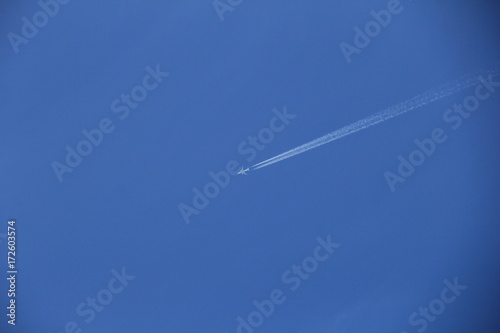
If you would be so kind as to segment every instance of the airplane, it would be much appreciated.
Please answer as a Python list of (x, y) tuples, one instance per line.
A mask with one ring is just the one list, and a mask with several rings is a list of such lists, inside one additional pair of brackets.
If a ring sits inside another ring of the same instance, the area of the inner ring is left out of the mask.
[(246, 171), (247, 173), (250, 169), (248, 168), (244, 169), (243, 166), (240, 171), (239, 170), (237, 174), (247, 175)]

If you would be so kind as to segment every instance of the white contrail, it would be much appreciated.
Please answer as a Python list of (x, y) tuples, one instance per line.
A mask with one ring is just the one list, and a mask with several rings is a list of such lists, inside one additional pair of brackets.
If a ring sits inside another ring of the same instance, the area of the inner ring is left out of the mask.
[(309, 150), (339, 139), (392, 118), (421, 107), (440, 99), (458, 92), (462, 90), (478, 84), (485, 80), (481, 75), (489, 74), (490, 78), (499, 75), (500, 71), (497, 64), (495, 69), (480, 73), (470, 74), (465, 76), (460, 79), (444, 84), (438, 88), (417, 96), (360, 120), (356, 122), (334, 131), (266, 160), (256, 164), (251, 167), (252, 171), (258, 169), (265, 167)]

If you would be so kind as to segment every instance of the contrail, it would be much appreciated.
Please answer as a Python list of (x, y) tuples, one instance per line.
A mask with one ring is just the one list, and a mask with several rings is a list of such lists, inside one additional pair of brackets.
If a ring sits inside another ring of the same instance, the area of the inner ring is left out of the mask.
[(447, 83), (437, 88), (416, 96), (410, 99), (381, 111), (351, 124), (334, 131), (273, 157), (252, 166), (251, 170), (259, 169), (281, 161), (328, 143), (342, 138), (346, 136), (375, 125), (397, 116), (424, 106), (438, 100), (485, 81), (482, 75), (489, 74), (490, 79), (500, 74), (498, 63), (494, 70), (470, 74), (459, 79)]

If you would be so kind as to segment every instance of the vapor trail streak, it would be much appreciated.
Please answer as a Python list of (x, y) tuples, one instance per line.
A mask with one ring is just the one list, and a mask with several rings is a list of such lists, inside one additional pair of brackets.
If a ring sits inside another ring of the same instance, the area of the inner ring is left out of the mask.
[(498, 76), (500, 72), (497, 64), (496, 69), (467, 75), (459, 79), (447, 83), (437, 88), (416, 96), (410, 99), (369, 116), (356, 122), (329, 133), (325, 135), (289, 150), (283, 153), (251, 166), (251, 170), (259, 169), (281, 161), (328, 143), (339, 139), (390, 119), (421, 107), (445, 97), (454, 94), (472, 86), (479, 84), (485, 80), (481, 75), (489, 74), (491, 77)]

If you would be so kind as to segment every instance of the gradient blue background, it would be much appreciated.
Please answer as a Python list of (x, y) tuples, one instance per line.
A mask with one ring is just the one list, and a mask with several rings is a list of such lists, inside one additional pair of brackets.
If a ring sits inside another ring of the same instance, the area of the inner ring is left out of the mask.
[[(404, 10), (348, 65), (338, 46), (343, 41), (352, 43), (355, 28), (371, 20), (370, 10), (385, 9), (388, 1), (244, 1), (220, 21), (210, 1), (71, 1), (16, 55), (6, 37), (9, 32), (20, 33), (22, 16), (31, 17), (39, 8), (35, 1), (3, 1), (0, 16), (0, 127), (2, 138), (0, 142), (0, 232), (6, 232), (9, 217), (18, 220), (18, 324), (14, 329), (6, 324), (5, 309), (0, 312), (0, 332), (62, 332), (67, 321), (75, 321), (84, 332), (236, 332), (236, 316), (247, 316), (254, 308), (251, 301), (266, 299), (273, 288), (286, 290), (287, 300), (256, 332), (417, 332), (408, 323), (408, 316), (440, 295), (444, 280), (456, 278), (468, 287), (425, 332), (495, 332), (499, 325), (499, 192), (500, 94), (494, 95), (456, 131), (444, 126), (442, 113), (474, 91), (470, 89), (341, 140), (242, 177), (231, 177), (231, 183), (187, 226), (178, 210), (179, 203), (191, 204), (194, 189), (210, 181), (209, 172), (223, 170), (230, 159), (249, 164), (237, 150), (238, 144), (268, 125), (274, 107), (298, 115), (251, 163), (260, 161), (468, 73), (490, 67), (500, 59), (498, 7), (495, 1), (402, 1)], [(382, 177), (385, 170), (396, 171), (398, 154), (406, 155), (415, 148), (413, 140), (426, 138), (435, 127), (444, 127), (450, 138), (393, 194)], [(64, 161), (66, 144), (75, 147), (83, 129), (93, 129), (104, 116), (112, 119), (117, 128), (60, 184), (51, 167), (53, 160)], [(142, 81), (147, 66), (158, 65), (171, 75), (123, 122), (109, 109), (112, 101)], [(329, 235), (342, 246), (294, 293), (281, 280), (281, 273), (313, 253), (317, 238)], [(107, 286), (111, 270), (124, 268), (136, 278), (88, 325), (75, 313), (76, 306)], [(6, 240), (0, 237), (0, 268), (5, 272)], [(0, 279), (0, 308), (7, 305), (5, 278)]]

